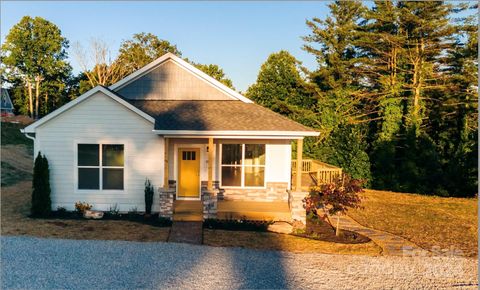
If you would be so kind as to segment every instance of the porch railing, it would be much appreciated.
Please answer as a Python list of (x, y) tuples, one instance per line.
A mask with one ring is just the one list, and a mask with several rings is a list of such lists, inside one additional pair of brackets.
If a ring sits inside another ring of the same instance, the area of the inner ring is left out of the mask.
[[(343, 174), (342, 168), (337, 167), (317, 160), (308, 159), (304, 159), (302, 162), (302, 174), (308, 174), (314, 179), (316, 184), (330, 183)], [(297, 168), (297, 161), (292, 159), (292, 173), (296, 174)]]

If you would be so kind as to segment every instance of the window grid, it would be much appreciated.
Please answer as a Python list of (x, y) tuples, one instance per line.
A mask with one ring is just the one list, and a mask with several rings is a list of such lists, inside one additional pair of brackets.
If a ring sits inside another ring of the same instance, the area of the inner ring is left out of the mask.
[[(87, 168), (98, 169), (99, 173), (99, 185), (98, 189), (83, 189), (79, 188), (79, 182), (78, 169), (77, 172), (77, 190), (121, 190), (123, 191), (125, 187), (124, 180), (123, 181), (123, 189), (104, 189), (103, 186), (103, 169), (123, 169), (124, 171), (125, 164), (125, 160), (124, 162), (124, 166), (109, 166), (103, 165), (103, 145), (120, 145), (125, 146), (122, 144), (113, 144), (97, 143), (99, 152), (99, 165), (97, 166), (92, 166), (78, 165), (79, 161), (78, 160), (78, 146), (80, 145), (89, 144), (93, 144), (91, 143), (81, 143), (77, 144), (77, 169), (83, 168)], [(125, 171), (124, 173), (123, 171), (123, 179), (124, 177)], [(124, 150), (123, 153), (124, 155)]]
[[(239, 144), (241, 147), (241, 160), (240, 164), (236, 164), (234, 165), (230, 164), (226, 164), (224, 165), (222, 161), (223, 156), (221, 156), (220, 159), (221, 165), (220, 172), (222, 172), (222, 168), (225, 167), (241, 168), (241, 179), (240, 186), (230, 185), (225, 185), (225, 186), (222, 184), (223, 187), (248, 188), (261, 188), (265, 187), (265, 177), (264, 180), (263, 185), (259, 186), (245, 186), (245, 168), (248, 167), (257, 167), (262, 168), (264, 169), (264, 173), (265, 175), (266, 159), (263, 165), (246, 165), (245, 162), (245, 149), (247, 144)], [(222, 149), (221, 154), (223, 155), (223, 145), (225, 144), (222, 144)], [(220, 180), (222, 183), (222, 176), (220, 176)], [(264, 153), (266, 156), (266, 145), (265, 148), (265, 153)], [(236, 145), (238, 144), (234, 144), (232, 145)]]

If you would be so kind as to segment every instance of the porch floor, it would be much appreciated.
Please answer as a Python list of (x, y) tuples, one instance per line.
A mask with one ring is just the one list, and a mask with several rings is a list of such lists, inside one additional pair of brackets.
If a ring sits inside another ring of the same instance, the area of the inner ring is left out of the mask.
[(218, 219), (239, 219), (254, 220), (277, 221), (291, 221), (291, 215), (288, 204), (287, 202), (265, 202), (245, 201), (223, 200), (218, 200), (217, 215)]
[(174, 204), (173, 221), (203, 221), (203, 206), (201, 201), (178, 200), (174, 200)]

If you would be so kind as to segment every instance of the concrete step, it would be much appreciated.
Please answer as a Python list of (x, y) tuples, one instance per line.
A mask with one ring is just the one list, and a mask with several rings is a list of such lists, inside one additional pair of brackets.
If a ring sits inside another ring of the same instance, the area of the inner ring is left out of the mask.
[(196, 212), (198, 213), (174, 213), (173, 217), (173, 221), (189, 221), (194, 222), (192, 221), (198, 222), (202, 222), (203, 220), (203, 215), (204, 214)]

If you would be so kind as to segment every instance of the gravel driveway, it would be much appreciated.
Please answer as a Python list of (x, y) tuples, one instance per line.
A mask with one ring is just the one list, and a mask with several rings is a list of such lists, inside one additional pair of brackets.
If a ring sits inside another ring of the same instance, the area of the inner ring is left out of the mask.
[(54, 289), (74, 288), (93, 289), (174, 288), (191, 289), (286, 288), (322, 289), (327, 288), (420, 288), (461, 287), (476, 288), (477, 278), (477, 263), (474, 259), (421, 257), (385, 257), (349, 256), (318, 254), (300, 254), (232, 248), (220, 248), (170, 243), (149, 243), (114, 241), (100, 241), (45, 239), (26, 237), (1, 237), (1, 288)]

